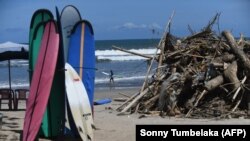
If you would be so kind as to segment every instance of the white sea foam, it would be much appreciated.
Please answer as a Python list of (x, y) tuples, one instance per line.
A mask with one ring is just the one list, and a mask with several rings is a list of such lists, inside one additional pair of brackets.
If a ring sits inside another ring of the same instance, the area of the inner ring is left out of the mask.
[[(29, 87), (29, 83), (13, 83), (12, 81), (11, 86), (13, 88), (25, 88)], [(2, 84), (1, 82), (0, 88), (9, 88), (9, 83), (7, 82), (3, 82)]]
[[(124, 52), (117, 50), (96, 50), (95, 54), (98, 60), (102, 60), (119, 61), (135, 60), (139, 60), (148, 59), (146, 58), (134, 55)], [(157, 49), (131, 49), (128, 51), (134, 52), (145, 55), (152, 56), (153, 56), (156, 50)]]
[(21, 48), (24, 48), (27, 52), (28, 48), (28, 45), (24, 44), (20, 44), (8, 41), (9, 42), (1, 43), (0, 46), (0, 53), (6, 51), (21, 51)]
[[(12, 68), (13, 67), (19, 67), (28, 66), (29, 64), (28, 65), (28, 60), (11, 60), (11, 64), (10, 62)], [(8, 62), (6, 61), (2, 61), (1, 63), (0, 61), (0, 66), (4, 67), (8, 66)]]

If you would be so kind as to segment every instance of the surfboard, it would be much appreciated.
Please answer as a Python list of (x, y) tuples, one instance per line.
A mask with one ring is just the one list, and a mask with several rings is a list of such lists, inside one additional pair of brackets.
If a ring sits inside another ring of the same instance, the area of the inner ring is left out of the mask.
[[(81, 21), (81, 16), (78, 10), (74, 6), (71, 5), (65, 6), (62, 11), (60, 15), (57, 7), (56, 9), (56, 13), (58, 24), (59, 27), (61, 31), (60, 38), (61, 38), (64, 55), (64, 62), (68, 61), (67, 60), (68, 52), (68, 47), (69, 37), (71, 33), (73, 27), (75, 23), (77, 23), (80, 19)], [(70, 126), (69, 123), (72, 123), (73, 125), (73, 118), (69, 111), (70, 109), (68, 103), (66, 103), (65, 118), (66, 121), (65, 126), (65, 132), (68, 132), (67, 131), (67, 127), (69, 130)], [(76, 129), (72, 127), (71, 132), (76, 133)], [(66, 100), (65, 102), (67, 102)], [(68, 133), (64, 133), (66, 134)]]
[(82, 20), (77, 23), (74, 27), (71, 34), (70, 38), (68, 54), (68, 62), (77, 72), (82, 80), (87, 92), (92, 109), (93, 110), (94, 87), (95, 73), (95, 45), (93, 27), (92, 29), (91, 23), (85, 20)]
[[(65, 118), (64, 113), (65, 109), (64, 104), (65, 106), (64, 99), (65, 95), (64, 80), (64, 72), (62, 71), (64, 67), (63, 49), (60, 49), (61, 47), (59, 49), (59, 54), (57, 64), (57, 70), (54, 78), (50, 96), (49, 101), (47, 105), (46, 111), (44, 115), (40, 130), (39, 135), (45, 137), (55, 137), (59, 135), (63, 134), (64, 122)], [(33, 36), (30, 47), (30, 52), (29, 66), (31, 71), (30, 72), (30, 81), (32, 78), (33, 70), (35, 66), (38, 55), (39, 49), (40, 51), (40, 46), (42, 39), (43, 34), (46, 23), (49, 19), (53, 19), (53, 16), (50, 11), (42, 9), (43, 10), (39, 10), (33, 14), (38, 16), (33, 16), (31, 23), (35, 23), (35, 18), (36, 20), (40, 19), (41, 21), (37, 24), (35, 29), (33, 33)], [(53, 102), (53, 106), (51, 105)]]
[(79, 75), (77, 73), (72, 66), (67, 63), (66, 63), (65, 67), (66, 71), (66, 75), (65, 76), (67, 97), (71, 113), (73, 117), (77, 130), (80, 135), (80, 136), (84, 141), (88, 139), (93, 140), (93, 128), (92, 130), (93, 121), (92, 112), (87, 93)]
[(96, 100), (94, 101), (94, 105), (100, 105), (107, 104), (113, 101), (109, 98), (104, 98), (102, 99)]
[(32, 17), (30, 25), (29, 38), (29, 68), (30, 80), (31, 82), (33, 72), (40, 47), (42, 37), (44, 30), (44, 22), (48, 21), (53, 19), (53, 15), (52, 14), (49, 10), (45, 9), (40, 9), (36, 11), (35, 11)]
[(67, 61), (68, 53), (69, 38), (73, 28), (76, 23), (81, 20), (81, 16), (77, 8), (71, 5), (69, 5), (64, 7), (61, 13), (60, 19), (61, 23), (62, 35), (64, 50), (64, 55), (65, 61)]
[[(42, 124), (40, 130), (39, 135), (44, 137), (51, 138), (63, 135), (64, 130), (65, 118), (65, 82), (64, 61), (64, 56), (62, 42), (60, 39), (59, 44), (59, 48), (57, 61), (56, 68), (53, 81), (49, 99), (47, 106), (46, 111), (43, 118)], [(60, 37), (61, 35), (60, 22), (60, 19), (57, 14), (57, 19), (58, 31)], [(58, 13), (58, 9), (56, 12)]]
[(110, 74), (106, 72), (101, 72), (105, 75), (110, 76)]
[[(44, 31), (45, 25), (46, 27), (46, 22), (41, 21), (36, 27), (35, 29), (33, 38), (30, 46), (30, 50), (29, 54), (30, 54), (29, 62), (30, 72), (29, 71), (30, 77), (29, 76), (30, 80), (30, 84), (31, 82), (33, 73), (34, 67), (35, 69), (35, 64), (37, 60), (39, 49), (40, 51), (40, 46), (42, 39)], [(40, 127), (46, 127), (49, 125), (47, 124), (46, 124), (49, 119), (48, 118), (48, 113), (46, 109), (42, 123), (42, 126)], [(41, 129), (39, 133), (41, 136), (45, 136), (43, 131)]]
[[(118, 78), (122, 78), (124, 76), (120, 75), (113, 75), (113, 77)], [(111, 74), (106, 72), (102, 72), (103, 74), (110, 77)]]
[(56, 30), (56, 25), (54, 21), (49, 21), (46, 25), (42, 39), (41, 46), (38, 56), (33, 75), (30, 88), (30, 94), (27, 103), (27, 107), (26, 109), (23, 130), (23, 140), (28, 141), (33, 141), (36, 137), (40, 127), (48, 101), (50, 94), (51, 89), (55, 71), (58, 53), (59, 45), (59, 36), (57, 31)]

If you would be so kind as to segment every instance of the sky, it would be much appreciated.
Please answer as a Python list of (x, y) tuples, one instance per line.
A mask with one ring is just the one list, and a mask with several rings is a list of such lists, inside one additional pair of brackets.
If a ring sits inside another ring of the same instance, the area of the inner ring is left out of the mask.
[[(219, 25), (220, 31), (226, 30), (230, 30), (236, 38), (242, 33), (247, 37), (250, 37), (250, 0), (34, 0), (0, 0), (0, 43), (8, 41), (23, 43), (28, 43), (29, 27), (31, 18), (34, 12), (39, 9), (48, 9), (55, 15), (55, 6), (57, 6), (60, 11), (67, 5), (73, 5), (78, 8), (83, 19), (85, 19), (91, 22), (94, 29), (96, 40), (130, 39), (141, 39), (160, 38), (170, 17), (174, 10), (175, 14), (173, 18), (171, 29), (172, 34), (178, 37), (183, 37), (189, 35), (188, 24), (195, 31), (197, 32), (208, 24), (209, 20), (217, 13), (221, 13), (219, 24), (217, 24), (214, 29), (217, 30)], [(152, 31), (154, 29), (154, 34)]]

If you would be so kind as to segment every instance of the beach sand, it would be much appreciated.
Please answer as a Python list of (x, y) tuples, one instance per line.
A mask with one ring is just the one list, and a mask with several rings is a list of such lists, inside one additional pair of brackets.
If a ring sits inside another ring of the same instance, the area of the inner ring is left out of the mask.
[[(117, 116), (118, 111), (115, 111), (116, 107), (122, 104), (122, 102), (118, 102), (113, 100), (112, 102), (107, 104), (101, 105), (94, 105), (94, 119), (95, 127), (97, 128), (94, 132), (94, 140), (97, 141), (135, 141), (135, 131), (136, 125), (141, 124), (162, 124), (166, 125), (171, 124), (246, 124), (250, 125), (250, 119), (226, 119), (222, 120), (208, 119), (193, 119), (168, 117), (162, 118), (157, 115), (151, 116), (147, 116), (143, 118), (139, 118), (140, 116), (139, 114), (125, 115), (121, 116)], [(2, 129), (0, 129), (0, 141), (11, 140), (20, 140), (20, 136), (22, 131), (24, 115), (25, 115), (25, 102), (20, 102), (18, 107), (22, 110), (14, 111), (0, 111), (3, 115), (3, 122)], [(95, 99), (110, 98), (112, 99), (117, 98), (126, 98), (126, 97), (118, 93), (122, 93), (126, 94), (130, 96), (139, 91), (139, 88), (127, 88), (125, 89), (99, 89), (95, 91)], [(40, 138), (39, 141), (47, 141), (47, 139)], [(67, 140), (62, 138), (58, 140)], [(66, 139), (69, 140), (76, 140), (74, 139)]]

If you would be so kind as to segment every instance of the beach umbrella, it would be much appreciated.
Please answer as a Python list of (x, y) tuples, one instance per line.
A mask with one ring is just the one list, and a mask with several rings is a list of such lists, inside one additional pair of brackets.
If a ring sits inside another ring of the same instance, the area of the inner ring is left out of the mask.
[(0, 61), (6, 61), (7, 59), (8, 63), (8, 67), (9, 81), (9, 86), (11, 90), (11, 69), (10, 71), (11, 67), (11, 63), (10, 61), (14, 59), (26, 59), (27, 61), (28, 57), (28, 52), (26, 51), (5, 51), (7, 52), (0, 53)]
[(7, 43), (0, 44), (0, 61), (8, 61), (8, 72), (9, 76), (8, 74), (9, 80), (9, 87), (11, 90), (11, 60), (16, 59), (22, 59), (27, 60), (29, 59), (28, 54), (28, 47), (27, 45), (19, 44), (11, 42), (5, 42)]

